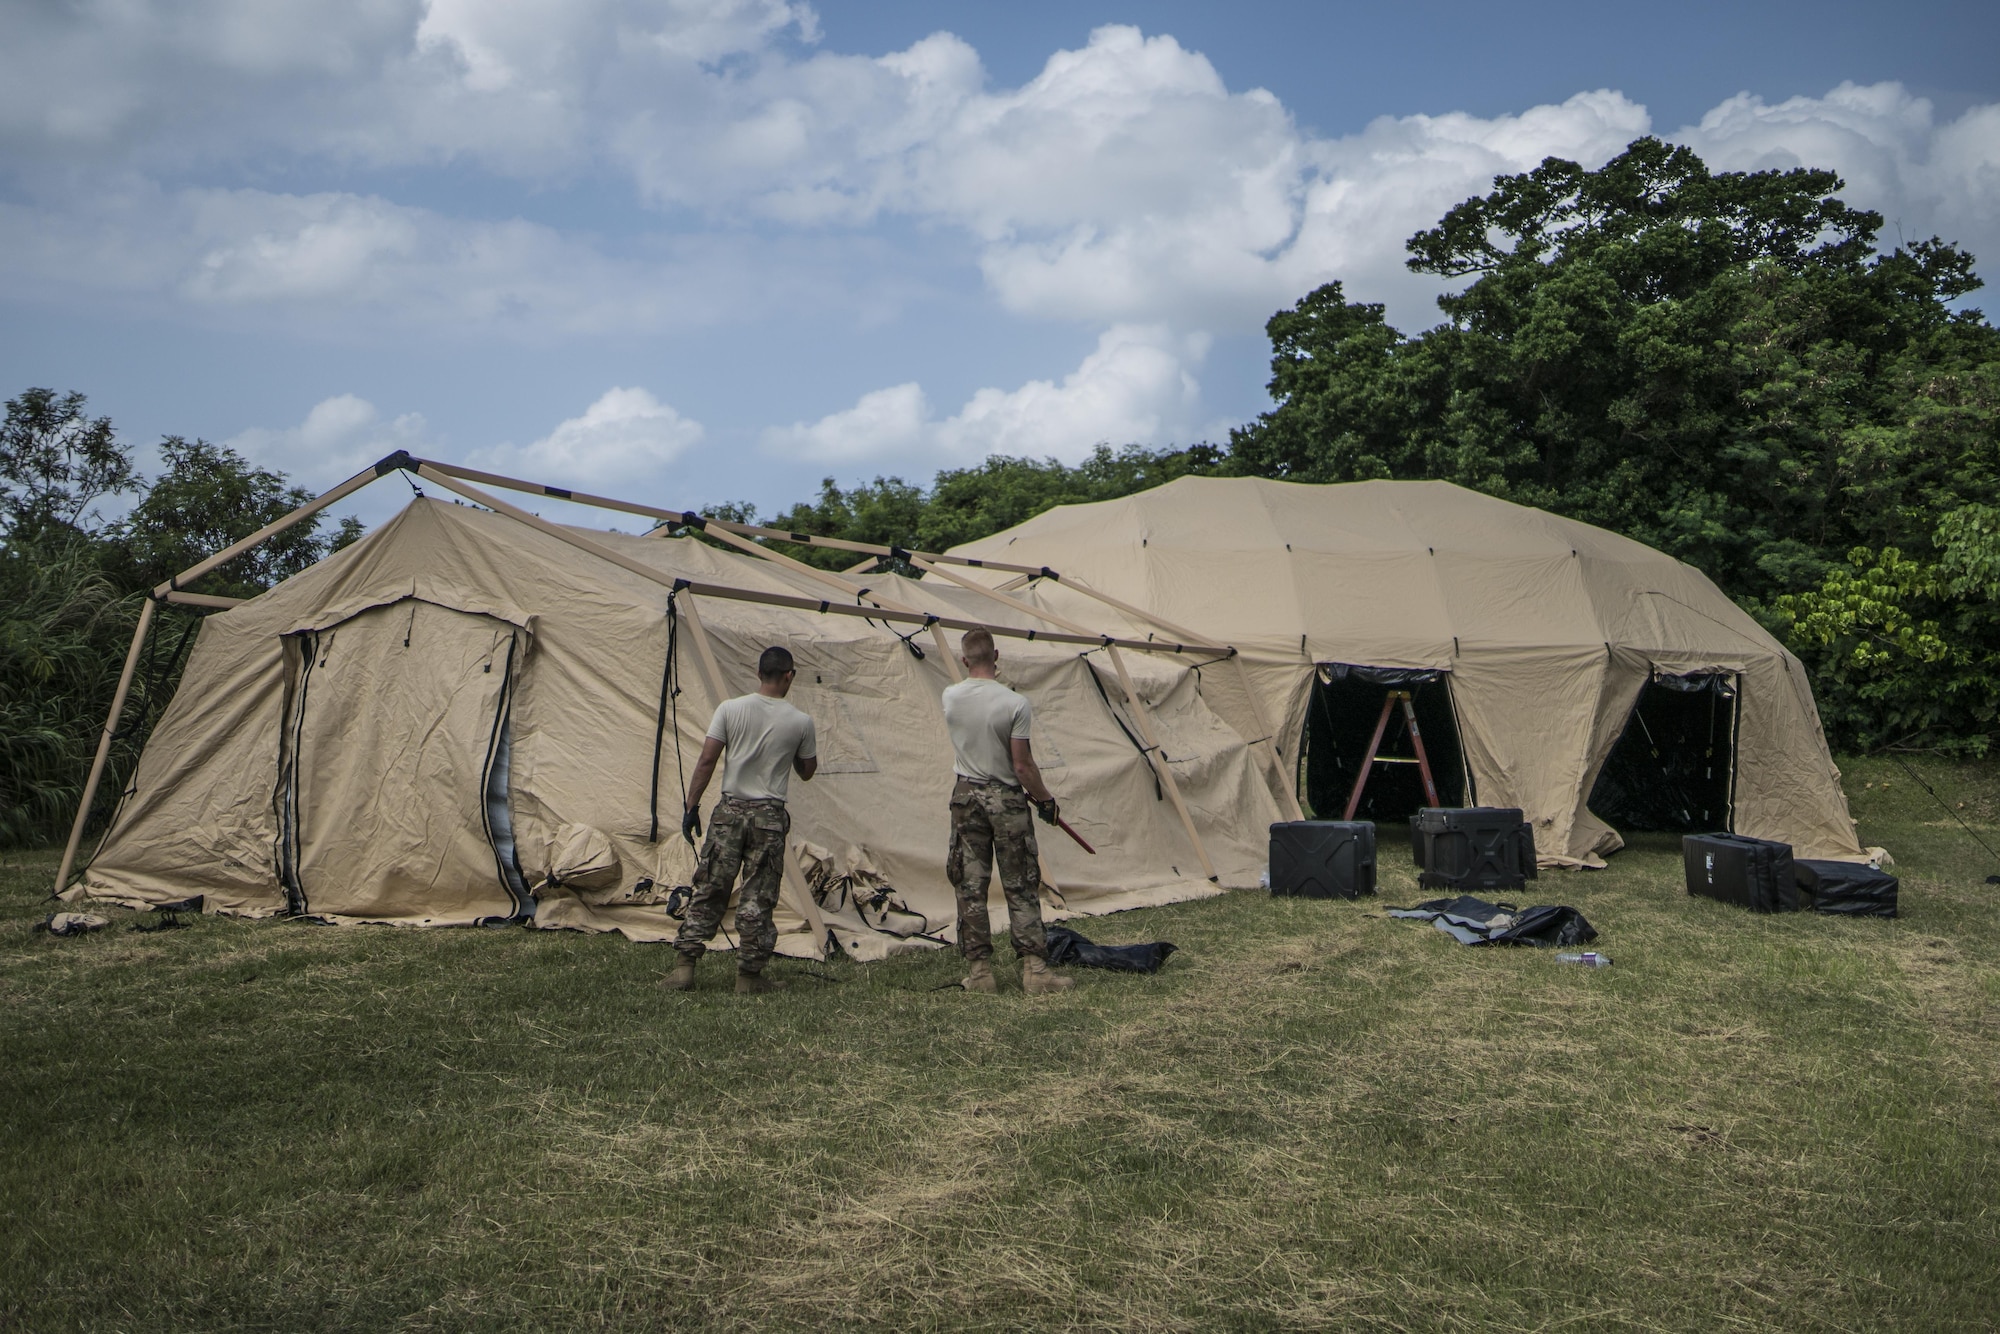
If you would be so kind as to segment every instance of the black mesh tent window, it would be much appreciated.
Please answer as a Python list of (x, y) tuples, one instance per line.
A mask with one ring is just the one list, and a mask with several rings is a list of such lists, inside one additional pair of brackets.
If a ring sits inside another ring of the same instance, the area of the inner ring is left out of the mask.
[(1620, 831), (1683, 832), (1727, 831), (1733, 828), (1736, 732), (1740, 705), (1740, 681), (1734, 672), (1672, 673), (1655, 670), (1640, 694), (1590, 793), (1589, 810)]
[[(1409, 691), (1442, 805), (1463, 806), (1471, 799), (1447, 671), (1386, 668), (1340, 663), (1321, 663), (1312, 686), (1301, 744), (1300, 797), (1311, 819), (1340, 819), (1388, 695), (1395, 690)], [(1378, 763), (1373, 768), (1354, 818), (1382, 822), (1405, 821), (1427, 804), (1417, 765), (1410, 763)], [(1404, 760), (1415, 755), (1400, 706), (1392, 712), (1378, 755)]]

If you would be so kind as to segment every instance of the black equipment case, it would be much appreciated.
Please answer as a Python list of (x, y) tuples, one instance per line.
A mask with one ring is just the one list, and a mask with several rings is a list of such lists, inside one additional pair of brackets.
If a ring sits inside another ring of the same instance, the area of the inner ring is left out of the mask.
[(1897, 917), (1899, 881), (1895, 875), (1866, 865), (1837, 861), (1795, 859), (1794, 864), (1796, 880), (1802, 897), (1815, 912), (1838, 915)]
[(1422, 808), (1411, 822), (1413, 853), (1423, 887), (1443, 887), (1461, 894), (1521, 889), (1527, 880), (1539, 877), (1532, 829), (1517, 808), (1474, 808)]
[(1761, 912), (1792, 912), (1802, 907), (1790, 844), (1728, 833), (1685, 835), (1683, 845), (1687, 893), (1708, 897)]
[(1319, 821), (1276, 822), (1270, 826), (1269, 880), (1272, 894), (1313, 898), (1351, 898), (1376, 892), (1376, 826), (1371, 822)]

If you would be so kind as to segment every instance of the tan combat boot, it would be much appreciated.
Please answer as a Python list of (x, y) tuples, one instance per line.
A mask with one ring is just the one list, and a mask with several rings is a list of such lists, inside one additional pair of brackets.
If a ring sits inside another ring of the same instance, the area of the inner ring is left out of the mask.
[(665, 989), (677, 991), (686, 991), (694, 989), (696, 973), (696, 962), (683, 956), (661, 984)]
[(1036, 956), (1026, 956), (1023, 960), (1022, 984), (1024, 992), (1031, 995), (1058, 993), (1073, 989), (1076, 985), (1074, 979), (1057, 975), (1051, 971), (1043, 958)]
[(761, 973), (751, 973), (738, 970), (734, 992), (739, 995), (754, 995), (771, 993), (782, 989), (784, 983), (764, 977)]
[(971, 962), (967, 974), (961, 984), (966, 991), (985, 994), (997, 994), (998, 988), (989, 960), (982, 959)]

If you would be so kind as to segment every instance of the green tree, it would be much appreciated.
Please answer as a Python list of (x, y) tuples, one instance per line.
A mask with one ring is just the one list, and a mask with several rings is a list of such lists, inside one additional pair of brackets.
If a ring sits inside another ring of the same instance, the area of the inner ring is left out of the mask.
[[(1101, 444), (1080, 464), (994, 455), (978, 465), (939, 471), (928, 491), (897, 477), (878, 477), (871, 483), (843, 489), (832, 477), (823, 480), (819, 501), (799, 504), (764, 521), (767, 525), (793, 532), (935, 552), (977, 539), (1022, 522), (1057, 505), (1113, 499), (1191, 474), (1220, 472), (1227, 456), (1220, 448), (1204, 443), (1181, 448), (1152, 449), (1131, 445), (1115, 451)], [(846, 568), (862, 558), (836, 549), (779, 543), (784, 552), (827, 568)], [(916, 573), (902, 562), (892, 562), (900, 573)]]
[[(1380, 306), (1347, 302), (1338, 283), (1320, 288), (1271, 320), (1274, 409), (1232, 434), (1232, 469), (1308, 481), (1436, 477), (1620, 531), (1696, 565), (1776, 629), (1796, 629), (1795, 642), (1817, 668), (1838, 739), (1848, 744), (1879, 741), (1917, 715), (1833, 667), (1839, 649), (1778, 602), (1819, 590), (1844, 598), (1853, 548), (1934, 566), (1944, 517), (2000, 500), (2000, 335), (1977, 314), (1951, 305), (1978, 286), (1971, 257), (1935, 239), (1878, 253), (1879, 215), (1843, 204), (1837, 176), (1816, 169), (1712, 174), (1692, 151), (1643, 138), (1597, 172), (1554, 158), (1456, 207), (1409, 242), (1411, 269), (1471, 283), (1439, 300), (1446, 322), (1411, 338), (1388, 326)], [(1940, 709), (1924, 736), (1974, 724), (1979, 710)]]
[[(166, 465), (121, 526), (120, 534), (137, 579), (145, 586), (155, 586), (310, 501), (311, 492), (288, 485), (284, 475), (252, 465), (228, 447), (169, 435), (159, 446)], [(349, 519), (328, 535), (317, 518), (283, 531), (197, 582), (198, 591), (241, 597), (253, 596), (318, 561), (360, 535), (359, 523)]]
[(74, 529), (87, 525), (93, 506), (104, 497), (132, 490), (139, 480), (128, 452), (117, 439), (108, 417), (89, 418), (84, 395), (77, 393), (60, 394), (46, 388), (31, 388), (7, 402), (4, 426), (0, 426), (0, 533), (30, 536), (50, 527)]
[[(108, 418), (88, 416), (84, 395), (31, 388), (9, 402), (0, 438), (0, 847), (60, 839), (68, 828), (146, 591), (306, 500), (279, 474), (252, 466), (228, 449), (170, 436), (162, 445), (166, 469), (154, 480), (140, 474)], [(100, 788), (95, 817), (108, 815), (152, 720), (169, 699), (201, 612), (163, 606), (112, 753), (111, 779)], [(360, 533), (352, 520), (327, 534), (317, 521), (299, 526), (200, 582), (199, 590), (248, 597), (317, 560)], [(123, 519), (108, 520), (96, 510), (100, 501), (121, 492), (139, 492), (138, 502)]]

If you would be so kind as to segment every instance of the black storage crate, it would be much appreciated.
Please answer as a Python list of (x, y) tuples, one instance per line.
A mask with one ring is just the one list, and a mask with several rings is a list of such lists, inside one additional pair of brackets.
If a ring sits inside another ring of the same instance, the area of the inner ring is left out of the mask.
[(1790, 845), (1726, 832), (1684, 836), (1684, 866), (1688, 892), (1762, 912), (1792, 912), (1803, 906)]
[(1376, 827), (1372, 822), (1318, 821), (1277, 822), (1270, 826), (1269, 880), (1272, 894), (1313, 898), (1350, 898), (1375, 893)]
[(1898, 912), (1899, 879), (1894, 875), (1864, 864), (1797, 858), (1794, 862), (1795, 877), (1803, 900), (1816, 912), (1833, 915), (1896, 917)]
[(1527, 880), (1539, 878), (1532, 829), (1518, 808), (1423, 808), (1411, 822), (1413, 853), (1423, 887), (1447, 888), (1461, 894), (1521, 889)]

